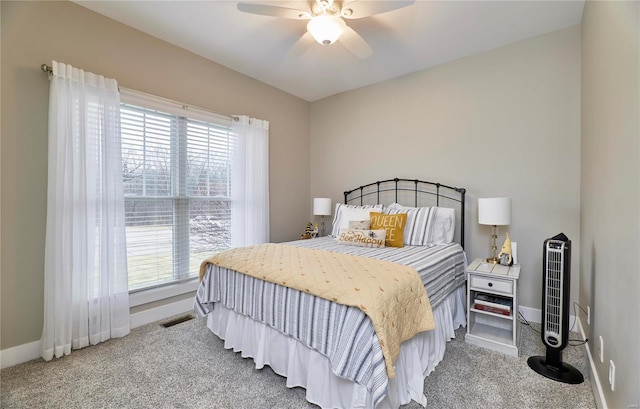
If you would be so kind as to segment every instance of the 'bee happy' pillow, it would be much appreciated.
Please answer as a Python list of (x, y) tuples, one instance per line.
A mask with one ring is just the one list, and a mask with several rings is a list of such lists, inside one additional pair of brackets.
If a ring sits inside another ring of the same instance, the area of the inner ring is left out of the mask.
[(338, 242), (342, 244), (366, 247), (385, 247), (385, 242), (386, 230), (382, 229), (378, 230), (365, 230), (342, 228), (338, 236)]

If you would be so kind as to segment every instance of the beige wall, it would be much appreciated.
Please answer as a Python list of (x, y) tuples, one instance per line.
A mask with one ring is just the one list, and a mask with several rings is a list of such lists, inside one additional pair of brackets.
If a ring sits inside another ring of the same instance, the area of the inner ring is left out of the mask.
[[(617, 408), (639, 407), (640, 401), (640, 349), (638, 345), (640, 332), (640, 219), (640, 2), (596, 2), (588, 1), (585, 6), (582, 28), (582, 97), (581, 240), (583, 244), (581, 255), (580, 300), (582, 305), (590, 305), (592, 313), (591, 325), (582, 320), (608, 407)], [(616, 364), (616, 379), (615, 392), (611, 391), (608, 381), (609, 359)], [(604, 339), (604, 364), (599, 361), (599, 335)]]
[(340, 202), (343, 190), (371, 181), (393, 177), (416, 177), (468, 188), (466, 252), (470, 260), (488, 253), (490, 228), (477, 225), (476, 198), (507, 195), (513, 198), (513, 224), (506, 229), (519, 245), (519, 258), (523, 268), (520, 284), (521, 305), (539, 308), (542, 240), (562, 231), (574, 241), (572, 299), (592, 308), (593, 322), (590, 327), (582, 320), (591, 340), (602, 334), (606, 340), (605, 359), (617, 362), (617, 392), (608, 392), (606, 364), (597, 366), (609, 407), (625, 407), (640, 401), (637, 390), (630, 388), (640, 382), (638, 303), (639, 279), (640, 150), (638, 116), (638, 3), (587, 2), (582, 30), (576, 26), (319, 101), (311, 104), (68, 2), (1, 2), (1, 102), (1, 270), (1, 350), (40, 339), (41, 334), (46, 183), (48, 81), (38, 66), (54, 59), (117, 79), (122, 86), (196, 105), (223, 114), (245, 114), (271, 121), (271, 237), (274, 242), (296, 238), (309, 217), (312, 197), (326, 196)]
[[(339, 201), (344, 190), (372, 181), (396, 177), (419, 178), (465, 188), (468, 193), (466, 247), (468, 259), (488, 256), (491, 227), (477, 225), (477, 197), (512, 196), (512, 225), (506, 229), (514, 241), (518, 242), (519, 260), (523, 267), (520, 282), (521, 305), (540, 309), (543, 240), (563, 231), (574, 243), (572, 295), (577, 300), (579, 245), (580, 93), (580, 27), (574, 27), (444, 64), (416, 73), (314, 102), (311, 107), (311, 193), (315, 196), (329, 196)], [(499, 241), (501, 246), (505, 231), (502, 227)]]
[(47, 129), (48, 79), (39, 66), (54, 59), (118, 80), (120, 85), (204, 108), (225, 115), (244, 114), (270, 121), (270, 172), (271, 240), (282, 241), (297, 238), (309, 217), (310, 202), (309, 183), (309, 103), (174, 46), (137, 31), (69, 2), (16, 2), (2, 1), (1, 98), (2, 113), (1, 184), (2, 188), (1, 219), (2, 230), (1, 325), (0, 350), (39, 340), (42, 328), (43, 312), (43, 276), (47, 171)]

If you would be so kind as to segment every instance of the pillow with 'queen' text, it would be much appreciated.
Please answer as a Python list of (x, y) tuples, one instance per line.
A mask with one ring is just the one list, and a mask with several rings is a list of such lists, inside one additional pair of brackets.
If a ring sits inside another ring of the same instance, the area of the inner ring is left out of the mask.
[(385, 245), (391, 247), (403, 247), (404, 228), (406, 224), (407, 217), (407, 213), (391, 214), (387, 214), (375, 212), (370, 212), (370, 229), (373, 230), (386, 229), (386, 236)]

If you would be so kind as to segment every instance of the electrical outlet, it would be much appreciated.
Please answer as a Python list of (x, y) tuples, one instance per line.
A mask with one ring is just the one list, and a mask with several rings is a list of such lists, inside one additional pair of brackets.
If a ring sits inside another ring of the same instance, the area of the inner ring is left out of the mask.
[(591, 325), (591, 319), (590, 306), (587, 306), (587, 324), (590, 325)]
[(604, 354), (603, 337), (601, 336), (599, 336), (599, 358), (601, 363), (604, 362), (603, 358)]
[(611, 391), (614, 391), (615, 389), (615, 366), (612, 360), (610, 360), (609, 373), (609, 381), (611, 389)]

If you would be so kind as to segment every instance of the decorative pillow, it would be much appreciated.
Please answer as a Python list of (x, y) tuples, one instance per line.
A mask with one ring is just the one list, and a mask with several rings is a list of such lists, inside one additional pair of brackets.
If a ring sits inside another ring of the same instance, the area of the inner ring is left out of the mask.
[(404, 245), (421, 246), (434, 246), (432, 242), (435, 211), (429, 207), (425, 207), (421, 208), (405, 209), (391, 208), (386, 210), (386, 213), (391, 214), (407, 214), (407, 223), (404, 232), (403, 239)]
[[(455, 214), (455, 209), (453, 208), (438, 207), (436, 215), (436, 222), (441, 228), (444, 232), (444, 243), (451, 243), (454, 241), (455, 227), (455, 223), (456, 219)], [(435, 244), (440, 244), (440, 242), (434, 240)]]
[(371, 230), (382, 229), (382, 228), (386, 230), (386, 236), (385, 245), (392, 247), (403, 247), (403, 242), (404, 230), (407, 220), (407, 213), (391, 214), (387, 214), (376, 212), (370, 212), (371, 222)]
[(366, 220), (349, 220), (348, 224), (348, 228), (350, 229), (363, 230), (370, 230), (370, 220), (368, 219)]
[(407, 226), (405, 227), (404, 240), (404, 245), (422, 245), (431, 246), (453, 242), (455, 229), (455, 209), (442, 207), (408, 207), (393, 203), (384, 212), (390, 214), (407, 213)]
[(337, 203), (335, 209), (331, 235), (333, 237), (337, 237), (341, 228), (348, 228), (349, 224), (349, 220), (368, 220), (370, 211), (377, 211), (381, 212), (383, 208), (382, 204), (360, 206)]
[(369, 230), (347, 229), (342, 228), (338, 237), (338, 242), (342, 244), (366, 247), (375, 247), (379, 248), (385, 246), (385, 242), (386, 230), (382, 229), (378, 230)]

